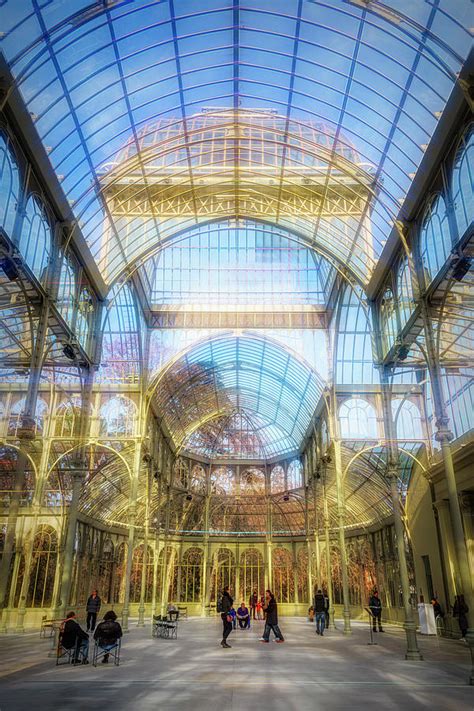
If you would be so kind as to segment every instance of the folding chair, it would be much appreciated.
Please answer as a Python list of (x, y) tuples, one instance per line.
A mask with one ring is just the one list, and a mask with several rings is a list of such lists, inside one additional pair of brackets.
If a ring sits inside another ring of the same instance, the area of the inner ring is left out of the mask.
[(106, 654), (111, 655), (115, 666), (119, 666), (120, 662), (121, 639), (119, 638), (114, 645), (109, 650), (101, 645), (97, 639), (95, 642), (93, 653), (93, 666), (97, 666), (97, 661), (104, 658)]
[[(82, 655), (80, 655), (80, 639), (76, 637), (76, 641), (73, 647), (67, 648), (62, 645), (62, 635), (60, 634), (58, 641), (56, 653), (56, 666), (64, 664), (71, 664), (75, 665), (82, 662)], [(81, 659), (78, 658), (81, 656)]]

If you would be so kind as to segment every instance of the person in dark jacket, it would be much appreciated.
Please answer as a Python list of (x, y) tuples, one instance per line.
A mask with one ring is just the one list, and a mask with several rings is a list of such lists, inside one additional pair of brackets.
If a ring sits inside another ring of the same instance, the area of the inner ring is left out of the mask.
[(384, 632), (381, 621), (382, 607), (381, 602), (379, 598), (378, 592), (375, 588), (372, 595), (369, 600), (369, 608), (371, 612), (372, 616), (373, 632), (377, 632), (376, 626), (378, 621), (378, 628), (380, 632)]
[(329, 631), (330, 616), (329, 611), (330, 607), (330, 603), (329, 598), (327, 593), (324, 589), (323, 593), (325, 600), (325, 626)]
[(277, 603), (273, 594), (270, 590), (266, 590), (265, 597), (265, 603), (264, 607), (265, 613), (265, 626), (263, 636), (260, 640), (264, 643), (269, 643), (270, 632), (272, 629), (276, 637), (275, 641), (278, 643), (282, 643), (285, 641), (278, 624), (278, 620)]
[(97, 614), (99, 613), (101, 605), (101, 600), (98, 595), (97, 590), (93, 590), (87, 601), (86, 606), (87, 618), (86, 622), (87, 632), (91, 631), (92, 632), (94, 631), (96, 624)]
[(433, 607), (433, 610), (435, 618), (439, 617), (443, 619), (444, 619), (444, 613), (440, 604), (437, 598), (435, 597), (434, 596), (431, 600), (431, 603)]
[(60, 635), (60, 644), (66, 649), (71, 649), (76, 647), (75, 663), (82, 657), (82, 664), (88, 664), (88, 658), (89, 638), (87, 634), (80, 626), (77, 622), (75, 613), (71, 610), (68, 614)]
[(230, 594), (230, 587), (226, 586), (223, 591), (221, 602), (221, 618), (223, 622), (223, 637), (220, 645), (224, 648), (232, 648), (227, 642), (227, 639), (233, 627), (231, 613), (231, 609), (233, 606), (233, 599)]
[(254, 590), (252, 594), (251, 593), (249, 601), (250, 615), (251, 619), (256, 619), (256, 610), (258, 599), (258, 595), (256, 590)]
[(313, 606), (315, 614), (316, 624), (316, 634), (323, 636), (325, 627), (326, 617), (326, 599), (321, 589), (318, 589), (314, 597)]
[(458, 619), (458, 622), (461, 633), (462, 638), (464, 639), (466, 635), (468, 627), (467, 613), (470, 611), (467, 605), (464, 600), (464, 595), (460, 594), (455, 596), (455, 600), (453, 608), (453, 616)]
[[(117, 643), (117, 642), (123, 635), (121, 626), (117, 621), (117, 615), (112, 609), (105, 614), (102, 622), (100, 622), (95, 631), (94, 638), (102, 649), (111, 650)], [(102, 660), (102, 663), (108, 663), (109, 654), (105, 654)]]

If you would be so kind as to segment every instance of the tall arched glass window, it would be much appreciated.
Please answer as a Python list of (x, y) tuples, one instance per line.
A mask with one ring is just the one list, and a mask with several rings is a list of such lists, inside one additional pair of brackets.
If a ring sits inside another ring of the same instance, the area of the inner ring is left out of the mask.
[(58, 310), (66, 322), (70, 325), (72, 324), (75, 304), (76, 280), (74, 269), (67, 257), (64, 257), (63, 263), (61, 269), (60, 276), (57, 299), (57, 306)]
[(130, 436), (133, 434), (136, 411), (136, 405), (129, 399), (122, 396), (117, 396), (112, 398), (102, 405), (100, 412), (100, 421), (101, 419), (100, 431), (101, 435)]
[(46, 269), (51, 252), (52, 242), (51, 228), (47, 218), (44, 206), (37, 196), (31, 195), (28, 200), (26, 205), (19, 245), (19, 249), (26, 262), (38, 280), (44, 281), (46, 274)]
[(438, 273), (446, 261), (452, 248), (446, 205), (443, 196), (440, 194), (433, 198), (425, 213), (421, 230), (421, 241), (420, 246), (421, 256), (425, 273), (425, 280), (428, 285)]
[(79, 295), (77, 312), (75, 329), (76, 337), (84, 349), (87, 349), (89, 335), (91, 327), (94, 310), (94, 301), (88, 287), (83, 287)]
[(13, 229), (19, 197), (19, 174), (18, 167), (8, 143), (8, 139), (0, 131), (0, 225), (10, 237), (12, 237)]
[(294, 459), (296, 460), (291, 461), (288, 467), (287, 474), (287, 489), (293, 489), (301, 487), (303, 483), (303, 465), (299, 459)]
[(101, 367), (98, 374), (101, 382), (137, 382), (140, 374), (140, 359), (141, 353), (140, 326), (134, 299), (134, 294), (129, 283), (115, 285), (110, 294), (111, 304), (105, 315), (102, 329), (103, 333)]
[(293, 563), (292, 557), (290, 553), (287, 549), (277, 548), (273, 550), (272, 563), (272, 580), (273, 592), (278, 602), (285, 603), (290, 603), (294, 601), (294, 597), (295, 591), (294, 586)]
[(361, 398), (351, 398), (342, 403), (339, 409), (339, 414), (341, 437), (347, 439), (378, 439), (376, 412), (375, 409), (369, 402)]
[(400, 265), (397, 277), (397, 288), (398, 310), (401, 328), (405, 325), (414, 309), (412, 281), (408, 259), (405, 259)]
[(423, 432), (421, 422), (421, 416), (418, 408), (414, 403), (409, 400), (403, 400), (398, 398), (392, 400), (392, 414), (396, 428), (397, 439), (402, 441), (413, 440), (418, 440), (423, 438)]
[(277, 493), (285, 491), (285, 471), (281, 465), (276, 465), (272, 468), (271, 475), (271, 489), (272, 493)]
[(46, 607), (50, 605), (52, 601), (55, 577), (58, 548), (57, 534), (52, 527), (45, 525), (39, 526), (34, 539), (33, 548), (33, 553), (31, 563), (29, 585), (26, 602), (26, 607)]
[(462, 139), (455, 158), (452, 181), (452, 191), (454, 207), (458, 230), (458, 238), (463, 234), (474, 218), (474, 124), (471, 124)]
[(181, 602), (195, 603), (199, 602), (201, 595), (202, 573), (203, 551), (197, 547), (193, 547), (188, 549), (184, 552), (181, 564), (181, 580), (180, 593), (179, 597)]
[(336, 343), (336, 378), (338, 383), (351, 384), (373, 384), (379, 382), (378, 374), (373, 365), (373, 359), (370, 323), (359, 295), (348, 285), (344, 291), (339, 317), (339, 325)]

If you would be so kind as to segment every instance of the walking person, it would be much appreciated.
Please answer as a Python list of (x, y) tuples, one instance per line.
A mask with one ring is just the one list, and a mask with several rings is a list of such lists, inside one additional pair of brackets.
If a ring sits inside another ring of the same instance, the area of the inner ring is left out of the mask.
[(371, 612), (372, 616), (372, 620), (373, 632), (377, 632), (377, 621), (378, 625), (379, 632), (384, 632), (381, 621), (382, 610), (382, 606), (377, 589), (375, 589), (372, 594), (369, 600), (369, 608)]
[(273, 630), (277, 643), (282, 643), (285, 641), (278, 624), (278, 618), (277, 603), (273, 594), (270, 590), (266, 590), (265, 595), (265, 603), (264, 607), (265, 615), (265, 626), (263, 636), (260, 641), (264, 643), (269, 643), (270, 630)]
[(323, 636), (325, 627), (326, 617), (326, 599), (321, 589), (318, 589), (315, 595), (313, 605), (316, 622), (316, 634)]
[(325, 628), (329, 630), (330, 622), (330, 612), (329, 614), (330, 607), (330, 603), (329, 598), (327, 592), (323, 589), (323, 593), (325, 600)]
[(461, 633), (463, 640), (466, 636), (468, 626), (467, 613), (469, 612), (469, 608), (465, 602), (463, 593), (455, 596), (455, 600), (453, 608), (453, 616), (458, 619), (458, 622)]
[(94, 632), (97, 616), (100, 610), (101, 604), (101, 599), (98, 595), (97, 590), (93, 590), (87, 601), (86, 606), (87, 619), (86, 622), (86, 632)]
[(233, 628), (233, 622), (231, 614), (231, 610), (233, 606), (233, 599), (230, 594), (230, 587), (225, 585), (220, 602), (221, 616), (223, 624), (223, 635), (221, 645), (224, 648), (232, 648), (227, 642), (228, 637)]

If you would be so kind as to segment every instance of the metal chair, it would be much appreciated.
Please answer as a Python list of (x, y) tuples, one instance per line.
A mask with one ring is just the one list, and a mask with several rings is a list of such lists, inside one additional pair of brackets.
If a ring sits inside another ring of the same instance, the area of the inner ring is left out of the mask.
[(64, 664), (72, 664), (74, 665), (82, 663), (82, 655), (80, 652), (80, 639), (77, 637), (74, 646), (70, 648), (67, 648), (62, 645), (62, 635), (60, 634), (56, 650), (56, 666)]
[(103, 659), (107, 655), (112, 656), (114, 665), (119, 666), (120, 662), (121, 638), (119, 638), (113, 646), (109, 649), (102, 646), (98, 640), (95, 641), (92, 664), (96, 667), (98, 659)]

